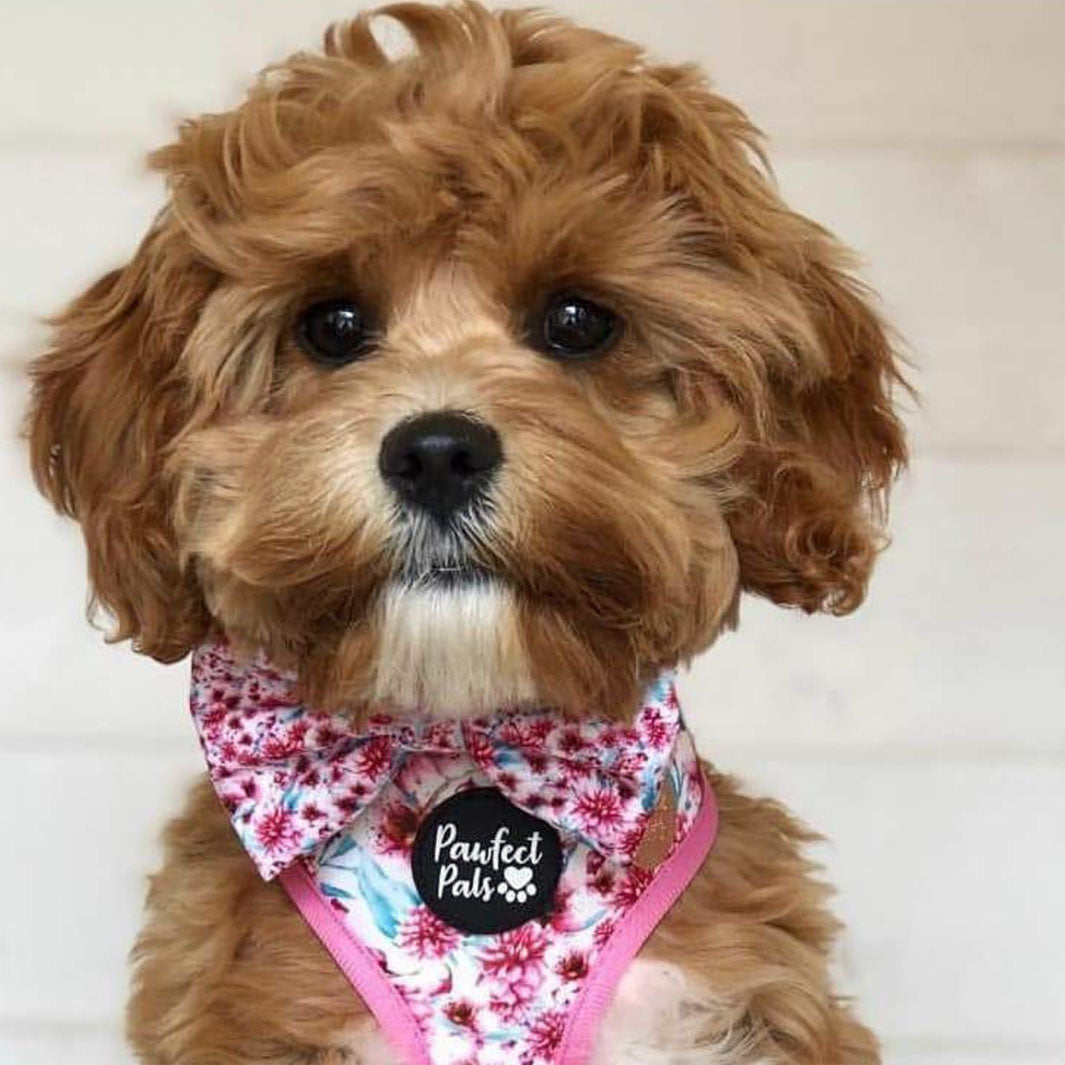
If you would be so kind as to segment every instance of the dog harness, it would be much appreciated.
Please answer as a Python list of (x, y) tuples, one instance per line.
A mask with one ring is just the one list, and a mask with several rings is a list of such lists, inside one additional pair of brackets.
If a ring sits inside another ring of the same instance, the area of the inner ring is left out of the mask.
[(317, 713), (298, 701), (293, 678), (261, 658), (239, 664), (223, 642), (200, 647), (193, 656), (191, 709), (214, 786), (243, 845), (265, 880), (277, 878), (378, 1021), (404, 1065), (584, 1065), (592, 1056), (599, 1026), (618, 982), (633, 957), (697, 872), (715, 840), (716, 803), (681, 717), (671, 673), (651, 685), (632, 724), (573, 718), (553, 710), (505, 710), (477, 719), (447, 720), (420, 715), (375, 716), (357, 729), (347, 717)]

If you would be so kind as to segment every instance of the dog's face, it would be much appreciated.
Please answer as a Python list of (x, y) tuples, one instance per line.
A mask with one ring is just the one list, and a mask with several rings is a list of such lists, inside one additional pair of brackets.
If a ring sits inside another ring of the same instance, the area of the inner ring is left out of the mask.
[(215, 629), (298, 670), (311, 698), (325, 706), (417, 705), (452, 713), (539, 699), (593, 712), (624, 713), (651, 672), (701, 651), (734, 616), (740, 588), (808, 609), (850, 610), (860, 601), (877, 544), (878, 505), (905, 451), (889, 393), (898, 374), (879, 322), (845, 272), (846, 255), (822, 229), (786, 209), (760, 170), (755, 131), (689, 69), (647, 66), (633, 46), (537, 14), (491, 14), (474, 6), (396, 9), (417, 47), (409, 57), (388, 60), (361, 19), (330, 32), (325, 56), (300, 55), (265, 76), (239, 110), (186, 123), (177, 142), (153, 157), (169, 178), (171, 198), (131, 263), (95, 284), (60, 319), (54, 348), (37, 362), (30, 428), (37, 479), (52, 500), (83, 523), (95, 594), (143, 651), (172, 660)]

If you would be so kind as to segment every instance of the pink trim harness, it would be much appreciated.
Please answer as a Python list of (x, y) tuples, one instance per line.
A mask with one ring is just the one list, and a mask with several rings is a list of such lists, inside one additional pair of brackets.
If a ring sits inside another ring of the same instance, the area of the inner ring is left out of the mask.
[[(293, 696), (293, 679), (262, 660), (239, 665), (224, 644), (211, 644), (194, 654), (191, 707), (212, 780), (244, 846), (266, 880), (276, 877), (376, 1018), (404, 1065), (585, 1065), (593, 1053), (600, 1022), (629, 963), (701, 867), (717, 835), (717, 805), (682, 722), (671, 674), (652, 685), (631, 725), (575, 719), (550, 710), (505, 710), (485, 718), (460, 721), (378, 715), (356, 733), (347, 718), (310, 712)], [(440, 916), (439, 902), (418, 893), (414, 866), (424, 857), (441, 859), (427, 883), (448, 887), (459, 907), (517, 907), (515, 923), (493, 932), (470, 931)], [(460, 798), (479, 802), (483, 794), (519, 819), (494, 832), (495, 846), (464, 842), (462, 832), (483, 827), (478, 821), (435, 827)], [(541, 852), (539, 832), (522, 835), (531, 823), (560, 842), (561, 860), (538, 900), (533, 872)], [(537, 906), (535, 915), (523, 920), (521, 906)]]

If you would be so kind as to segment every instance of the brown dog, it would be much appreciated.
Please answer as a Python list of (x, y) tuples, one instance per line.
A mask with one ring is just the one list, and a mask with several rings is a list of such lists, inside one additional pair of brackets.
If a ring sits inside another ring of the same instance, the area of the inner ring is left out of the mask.
[[(265, 74), (236, 111), (190, 120), (152, 162), (168, 176), (170, 197), (130, 264), (100, 279), (60, 317), (52, 349), (36, 362), (29, 428), (38, 485), (85, 533), (95, 600), (115, 618), (115, 637), (162, 661), (178, 660), (213, 632), (297, 672), (306, 697), (321, 708), (357, 714), (379, 704), (464, 714), (516, 703), (549, 703), (573, 712), (626, 717), (649, 676), (702, 650), (735, 621), (741, 590), (808, 611), (851, 612), (861, 601), (878, 546), (885, 493), (906, 452), (890, 393), (902, 381), (884, 330), (833, 237), (786, 207), (767, 178), (758, 136), (743, 114), (687, 67), (652, 65), (635, 46), (537, 12), (490, 13), (471, 3), (439, 9), (406, 3), (386, 10), (414, 39), (410, 55), (387, 57), (363, 17), (328, 32), (324, 54), (299, 54)], [(827, 959), (837, 927), (801, 847), (812, 837), (778, 805), (746, 796), (713, 770), (721, 830), (711, 857), (625, 977), (597, 1061), (645, 1065), (876, 1062), (876, 1042), (831, 992)], [(391, 1062), (363, 1005), (277, 885), (261, 883), (206, 783), (168, 830), (165, 868), (153, 879), (128, 1020), (131, 1040), (144, 1062), (172, 1065)], [(396, 425), (441, 411), (445, 433), (490, 426), (493, 455), (473, 457), (479, 498), (439, 477), (408, 500), (382, 467), (381, 442)]]

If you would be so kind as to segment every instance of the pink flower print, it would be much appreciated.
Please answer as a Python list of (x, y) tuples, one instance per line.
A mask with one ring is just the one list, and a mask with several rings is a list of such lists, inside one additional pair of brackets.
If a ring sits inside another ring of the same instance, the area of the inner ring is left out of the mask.
[(354, 818), (357, 813), (359, 813), (365, 804), (358, 794), (348, 794), (336, 798), (332, 801), (338, 812), (348, 819)]
[(283, 733), (282, 735), (268, 738), (262, 746), (262, 756), (269, 761), (280, 761), (286, 759), (299, 752), (301, 745), (300, 739), (291, 733)]
[(661, 711), (656, 708), (648, 708), (642, 716), (641, 721), (645, 742), (654, 749), (662, 749), (668, 746), (672, 736), (672, 730), (663, 718)]
[(398, 945), (412, 953), (420, 959), (440, 959), (457, 947), (461, 940), (461, 936), (457, 931), (446, 924), (425, 906), (419, 906), (412, 910), (398, 931), (397, 938)]
[(518, 787), (518, 778), (513, 772), (505, 771), (497, 775), (496, 782), (503, 791), (513, 795)]
[(502, 934), (480, 954), (484, 973), (495, 980), (497, 985), (519, 993), (517, 997), (525, 997), (521, 992), (532, 992), (540, 984), (544, 967), (544, 955), (549, 941), (543, 928), (533, 921)]
[(635, 904), (639, 899), (650, 882), (653, 874), (634, 865), (630, 865), (625, 876), (619, 884), (614, 895), (614, 901), (619, 907), (628, 908)]
[(263, 812), (254, 819), (252, 827), (256, 838), (267, 853), (273, 855), (297, 846), (300, 841), (300, 833), (293, 823), (293, 814), (283, 807), (275, 807)]
[(554, 1053), (561, 1043), (565, 1028), (565, 1012), (560, 1010), (551, 1010), (542, 1014), (534, 1020), (529, 1030), (529, 1046), (536, 1060), (550, 1061)]
[(524, 1024), (530, 1008), (530, 1003), (536, 992), (536, 988), (524, 985), (504, 986), (501, 992), (492, 996), (489, 1001), (490, 1008), (505, 1024), (514, 1026)]
[(358, 750), (356, 758), (356, 765), (359, 772), (374, 781), (378, 779), (391, 769), (393, 754), (393, 742), (388, 736), (376, 736), (370, 738), (363, 743)]
[(608, 868), (602, 868), (594, 877), (590, 878), (589, 886), (593, 891), (602, 896), (606, 897), (611, 895), (615, 887), (615, 877), (613, 871)]
[(376, 835), (379, 852), (383, 854), (410, 854), (419, 826), (419, 818), (416, 811), (402, 802), (390, 802), (385, 807), (381, 815), (379, 830)]
[(568, 754), (574, 754), (584, 751), (588, 745), (576, 727), (568, 727), (561, 732), (558, 742), (559, 750)]
[(537, 752), (530, 752), (526, 754), (526, 761), (530, 773), (537, 777), (542, 777), (547, 768), (548, 762), (546, 756)]
[(451, 993), (453, 989), (454, 979), (451, 969), (445, 966), (444, 973), (438, 984), (434, 987), (428, 990), (427, 995), (428, 999), (434, 999)]
[(498, 740), (502, 743), (512, 747), (520, 747), (526, 744), (526, 736), (518, 722), (508, 721), (499, 729), (498, 736)]
[(316, 734), (313, 745), (319, 747), (324, 748), (329, 747), (335, 744), (343, 738), (341, 732), (328, 723), (322, 723), (317, 727)]
[(555, 971), (562, 979), (568, 982), (576, 982), (581, 980), (588, 974), (588, 964), (587, 959), (583, 953), (576, 951), (567, 955), (557, 963)]
[(452, 753), (462, 748), (461, 731), (457, 730), (454, 722), (443, 720), (431, 722), (426, 726), (422, 735), (422, 740), (424, 748), (443, 753)]
[(527, 732), (529, 745), (542, 745), (547, 739), (552, 729), (552, 722), (548, 719), (542, 717), (531, 722), (528, 727)]
[(226, 711), (220, 707), (216, 707), (207, 712), (203, 718), (204, 729), (213, 731), (221, 727)]
[(641, 844), (646, 831), (648, 819), (645, 814), (640, 820), (639, 824), (624, 833), (619, 844), (619, 850), (622, 855), (631, 860), (635, 855)]
[(327, 815), (313, 803), (306, 803), (301, 810), (301, 816), (307, 821), (311, 823), (324, 819)]
[(583, 922), (580, 916), (574, 912), (573, 904), (574, 888), (561, 887), (557, 892), (553, 911), (539, 921), (556, 933), (568, 933), (579, 930), (582, 926)]
[(479, 731), (471, 731), (467, 734), (466, 741), (467, 751), (472, 760), (480, 766), (491, 766), (494, 762), (494, 748), (491, 739)]
[(473, 1029), (476, 1027), (476, 1008), (467, 999), (449, 1001), (444, 1008), (444, 1014), (450, 1022), (458, 1027)]
[(584, 790), (579, 793), (573, 806), (573, 814), (582, 830), (587, 833), (598, 835), (606, 834), (617, 827), (622, 819), (622, 803), (616, 791), (608, 785), (604, 785)]
[(605, 946), (612, 936), (615, 929), (614, 921), (606, 920), (596, 926), (593, 933), (593, 943), (597, 949), (601, 949)]
[(577, 759), (567, 759), (559, 762), (557, 775), (554, 779), (558, 786), (570, 791), (588, 781), (594, 779), (595, 768), (591, 763)]
[(620, 777), (634, 779), (639, 777), (647, 763), (647, 757), (643, 751), (623, 751), (618, 757), (611, 768), (613, 772)]

